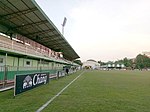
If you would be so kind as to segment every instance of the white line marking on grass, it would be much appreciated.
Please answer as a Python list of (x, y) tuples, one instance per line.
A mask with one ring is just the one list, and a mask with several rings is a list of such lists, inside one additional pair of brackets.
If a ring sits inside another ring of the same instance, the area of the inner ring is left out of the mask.
[(40, 112), (45, 108), (56, 98), (66, 89), (75, 81), (85, 72), (83, 72), (73, 80), (66, 86), (59, 92), (53, 97), (42, 106), (35, 112)]

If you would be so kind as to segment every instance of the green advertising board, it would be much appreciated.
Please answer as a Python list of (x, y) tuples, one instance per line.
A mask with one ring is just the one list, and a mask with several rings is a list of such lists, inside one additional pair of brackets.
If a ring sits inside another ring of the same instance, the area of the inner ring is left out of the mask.
[(14, 92), (14, 96), (16, 96), (16, 95), (21, 93), (32, 89), (41, 85), (46, 84), (49, 82), (49, 73), (36, 73), (32, 74), (20, 75), (15, 75), (15, 83)]

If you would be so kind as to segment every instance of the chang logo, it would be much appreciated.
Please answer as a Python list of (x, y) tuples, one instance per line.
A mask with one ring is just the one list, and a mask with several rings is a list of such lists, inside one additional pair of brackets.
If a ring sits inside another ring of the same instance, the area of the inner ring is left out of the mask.
[(47, 83), (47, 76), (44, 74), (35, 74), (33, 78), (33, 84), (34, 86), (42, 83), (45, 84)]
[(32, 80), (31, 76), (27, 75), (29, 76), (26, 76), (23, 82), (23, 89), (30, 88), (28, 87), (32, 87)]

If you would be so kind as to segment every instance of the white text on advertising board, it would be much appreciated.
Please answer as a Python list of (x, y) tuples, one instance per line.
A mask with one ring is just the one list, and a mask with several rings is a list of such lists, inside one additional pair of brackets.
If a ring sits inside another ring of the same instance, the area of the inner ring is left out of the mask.
[(36, 74), (32, 77), (34, 78), (32, 80), (31, 76), (27, 75), (29, 76), (26, 76), (23, 82), (23, 89), (29, 88), (30, 87), (35, 86), (42, 83), (45, 84), (46, 84), (47, 80), (47, 75), (45, 74)]
[[(42, 83), (46, 84), (47, 78), (48, 77), (44, 74), (41, 74), (41, 76), (36, 74), (35, 74), (33, 78), (33, 85), (41, 84)], [(44, 75), (45, 75), (45, 76), (44, 77)]]

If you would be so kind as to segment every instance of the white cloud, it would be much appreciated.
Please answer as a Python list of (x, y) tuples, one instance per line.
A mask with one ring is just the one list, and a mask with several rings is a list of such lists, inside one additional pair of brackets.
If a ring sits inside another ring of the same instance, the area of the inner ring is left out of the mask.
[[(61, 30), (61, 21), (65, 15), (68, 19), (65, 28), (65, 37), (81, 58), (84, 61), (90, 58), (97, 60), (113, 60), (122, 58), (127, 57), (134, 57), (143, 51), (149, 51), (150, 46), (149, 41), (150, 43), (150, 30), (149, 32), (150, 26), (150, 1), (148, 0), (91, 0), (79, 0), (71, 1), (67, 0), (53, 1), (48, 1), (43, 2), (43, 0), (38, 0), (41, 5), (55, 25)], [(50, 8), (49, 5), (53, 5)], [(44, 7), (44, 5), (47, 6), (48, 7)]]
[(150, 45), (148, 44), (150, 40), (150, 31), (149, 33), (150, 25), (150, 21), (149, 23), (150, 16), (149, 12), (150, 10), (150, 6), (149, 8), (150, 2), (148, 1), (132, 1), (134, 0), (123, 2), (119, 1), (111, 2), (113, 1), (105, 2), (104, 2), (97, 0), (93, 1), (87, 1), (86, 3), (82, 3), (77, 7), (72, 10), (71, 15), (72, 19), (74, 20), (74, 24), (72, 30), (72, 37), (79, 41), (78, 43), (72, 43), (75, 47), (81, 56), (81, 59), (85, 60), (86, 59), (92, 57), (97, 59), (108, 60), (114, 59), (122, 57), (133, 57), (137, 55), (137, 53), (141, 53), (144, 49), (149, 50)]

